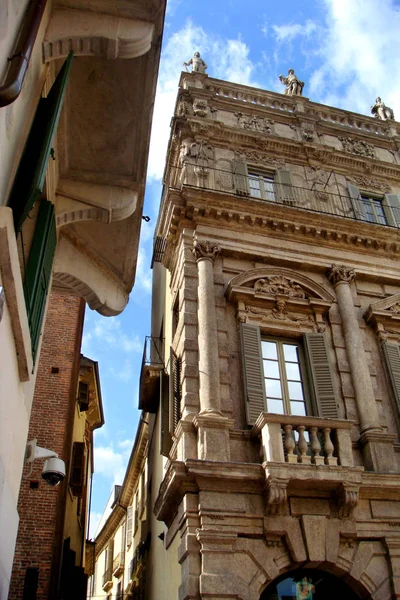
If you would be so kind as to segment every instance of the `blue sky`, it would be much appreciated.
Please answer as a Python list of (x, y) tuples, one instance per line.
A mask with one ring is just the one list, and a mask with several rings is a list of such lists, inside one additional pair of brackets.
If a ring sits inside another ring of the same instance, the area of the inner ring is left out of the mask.
[(286, 75), (289, 68), (294, 68), (298, 77), (305, 82), (304, 95), (314, 101), (369, 115), (371, 106), (379, 94), (400, 121), (400, 0), (213, 0), (169, 0), (167, 11), (152, 134), (144, 212), (151, 218), (149, 224), (143, 221), (135, 286), (128, 306), (121, 316), (114, 318), (105, 318), (87, 309), (82, 352), (99, 363), (106, 425), (95, 433), (95, 471), (92, 505), (92, 525), (96, 523), (106, 504), (113, 483), (121, 483), (132, 446), (138, 420), (138, 384), (144, 339), (150, 332), (151, 278), (150, 261), (152, 253), (152, 238), (158, 210), (170, 121), (172, 116), (182, 64), (198, 49), (208, 66), (208, 74), (213, 77), (280, 92), (285, 90), (277, 78), (280, 73)]

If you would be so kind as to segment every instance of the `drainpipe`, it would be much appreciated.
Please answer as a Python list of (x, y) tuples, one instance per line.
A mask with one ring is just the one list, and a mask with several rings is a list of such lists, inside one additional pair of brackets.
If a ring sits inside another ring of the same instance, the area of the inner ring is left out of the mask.
[(8, 59), (10, 64), (4, 84), (0, 88), (0, 107), (7, 106), (16, 100), (21, 92), (22, 86), (32, 52), (47, 2), (47, 0), (30, 0), (22, 24), (18, 39), (12, 56)]

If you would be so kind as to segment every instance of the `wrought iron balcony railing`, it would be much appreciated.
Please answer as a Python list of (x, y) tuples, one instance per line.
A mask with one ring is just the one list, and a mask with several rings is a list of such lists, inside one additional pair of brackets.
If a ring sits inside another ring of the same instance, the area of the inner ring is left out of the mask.
[(310, 183), (310, 188), (291, 185), (272, 180), (269, 176), (260, 174), (251, 174), (247, 175), (235, 173), (231, 161), (227, 161), (226, 169), (216, 169), (208, 166), (211, 161), (199, 159), (198, 161), (186, 162), (183, 166), (171, 168), (164, 190), (171, 189), (179, 190), (188, 187), (218, 192), (267, 203), (271, 205), (282, 205), (308, 211), (326, 214), (388, 227), (400, 227), (400, 203), (394, 206), (393, 202), (396, 198), (394, 194), (383, 195), (379, 199), (374, 193), (370, 198), (360, 195), (352, 198), (346, 189), (342, 189), (330, 180), (325, 184), (316, 182)]
[(160, 373), (164, 370), (163, 349), (163, 339), (147, 336), (145, 340), (139, 386), (139, 408), (148, 412), (155, 412), (157, 409), (157, 404), (159, 397), (159, 381)]

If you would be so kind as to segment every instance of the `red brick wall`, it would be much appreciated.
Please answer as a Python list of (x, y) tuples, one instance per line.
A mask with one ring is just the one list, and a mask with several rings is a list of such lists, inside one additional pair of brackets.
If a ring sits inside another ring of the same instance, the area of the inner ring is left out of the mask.
[[(66, 464), (67, 475), (71, 453), (72, 432), (76, 398), (76, 391), (84, 313), (84, 301), (76, 296), (53, 290), (51, 294), (44, 332), (44, 337), (39, 362), (37, 378), (31, 414), (28, 440), (36, 438), (38, 445), (56, 451)], [(66, 493), (68, 493), (67, 478), (56, 488), (50, 487), (41, 477), (43, 461), (34, 461), (32, 474), (28, 478), (22, 478), (18, 506), (20, 519), (9, 598), (9, 600), (18, 600), (22, 598), (25, 574), (27, 567), (39, 567), (38, 600), (44, 600), (56, 598), (58, 574), (61, 556)], [(37, 490), (31, 487), (32, 482), (38, 482)], [(30, 469), (25, 466), (24, 477), (28, 475)], [(52, 368), (59, 369), (58, 373), (52, 373)]]

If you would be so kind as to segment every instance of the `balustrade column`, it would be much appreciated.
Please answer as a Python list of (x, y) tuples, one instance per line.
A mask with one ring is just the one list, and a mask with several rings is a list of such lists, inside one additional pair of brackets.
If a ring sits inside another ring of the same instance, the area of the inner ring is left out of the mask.
[(198, 339), (199, 361), (199, 389), (201, 413), (216, 413), (221, 414), (220, 385), (218, 344), (217, 321), (215, 303), (214, 280), (214, 261), (220, 251), (219, 247), (207, 241), (203, 242), (195, 239), (193, 252), (197, 260), (198, 270)]
[(354, 270), (344, 266), (332, 265), (329, 277), (335, 288), (341, 320), (355, 396), (355, 400), (360, 424), (361, 433), (371, 430), (381, 431), (376, 403), (359, 325), (356, 311), (354, 305), (350, 286), (355, 276)]

